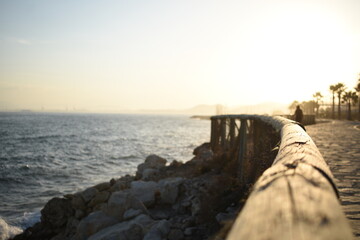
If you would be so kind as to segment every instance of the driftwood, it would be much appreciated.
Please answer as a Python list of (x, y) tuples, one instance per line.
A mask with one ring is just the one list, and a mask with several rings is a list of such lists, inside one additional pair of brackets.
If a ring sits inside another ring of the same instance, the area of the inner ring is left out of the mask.
[[(264, 239), (352, 239), (351, 229), (339, 203), (337, 190), (330, 170), (312, 140), (307, 134), (302, 127), (293, 122), (280, 117), (274, 118), (258, 116), (254, 118), (272, 125), (275, 130), (280, 130), (281, 138), (280, 148), (272, 166), (265, 171), (256, 183), (243, 209), (237, 218), (226, 240), (249, 239), (259, 240)], [(217, 145), (214, 141), (213, 146)]]

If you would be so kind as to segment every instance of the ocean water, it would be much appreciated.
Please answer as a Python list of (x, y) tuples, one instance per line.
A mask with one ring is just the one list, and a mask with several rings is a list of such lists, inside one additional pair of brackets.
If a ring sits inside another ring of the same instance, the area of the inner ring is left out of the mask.
[(210, 140), (210, 121), (191, 119), (187, 116), (139, 115), (109, 114), (54, 114), (32, 113), (0, 113), (0, 218), (5, 220), (9, 226), (14, 226), (23, 229), (33, 224), (39, 220), (40, 215), (39, 211), (47, 201), (54, 197), (59, 197), (68, 193), (73, 193), (102, 182), (128, 174), (134, 174), (138, 164), (142, 163), (149, 154), (156, 154), (167, 159), (169, 163), (174, 160), (186, 162), (192, 158), (192, 152), (195, 147)]

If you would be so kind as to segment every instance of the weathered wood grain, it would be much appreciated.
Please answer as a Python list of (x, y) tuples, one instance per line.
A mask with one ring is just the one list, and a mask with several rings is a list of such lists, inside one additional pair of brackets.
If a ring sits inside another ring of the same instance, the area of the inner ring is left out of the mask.
[(272, 167), (266, 170), (254, 186), (254, 188), (243, 209), (236, 220), (227, 238), (228, 240), (243, 239), (326, 239), (352, 239), (352, 233), (348, 222), (342, 210), (337, 196), (337, 192), (331, 172), (312, 140), (303, 129), (298, 125), (280, 118), (271, 119), (263, 117), (263, 120), (281, 130), (281, 142), (279, 151)]

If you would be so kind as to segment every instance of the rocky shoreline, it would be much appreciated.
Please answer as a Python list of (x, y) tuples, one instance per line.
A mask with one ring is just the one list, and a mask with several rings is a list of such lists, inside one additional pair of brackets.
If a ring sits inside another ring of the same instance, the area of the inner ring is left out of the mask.
[(138, 166), (136, 175), (132, 176), (128, 175), (102, 183), (74, 194), (68, 194), (61, 198), (52, 198), (41, 211), (41, 221), (13, 238), (13, 240), (109, 240), (144, 239), (149, 240), (166, 239), (170, 240), (211, 239), (221, 240), (225, 238), (227, 231), (243, 204), (248, 187), (240, 185), (236, 177), (236, 170), (234, 158), (225, 154), (212, 152), (208, 143), (204, 143), (194, 150), (195, 158), (185, 163), (174, 161), (167, 166), (165, 159), (155, 155), (148, 156), (144, 162)]

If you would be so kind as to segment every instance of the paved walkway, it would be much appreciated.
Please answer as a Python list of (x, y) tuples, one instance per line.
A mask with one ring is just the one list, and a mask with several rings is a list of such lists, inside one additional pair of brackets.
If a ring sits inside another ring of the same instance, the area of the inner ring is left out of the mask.
[(335, 178), (336, 184), (339, 190), (343, 209), (351, 224), (354, 234), (358, 240), (360, 237), (360, 122), (340, 121), (330, 121), (323, 123), (319, 123), (315, 125), (306, 126), (307, 132), (313, 140), (326, 161), (328, 163)]

